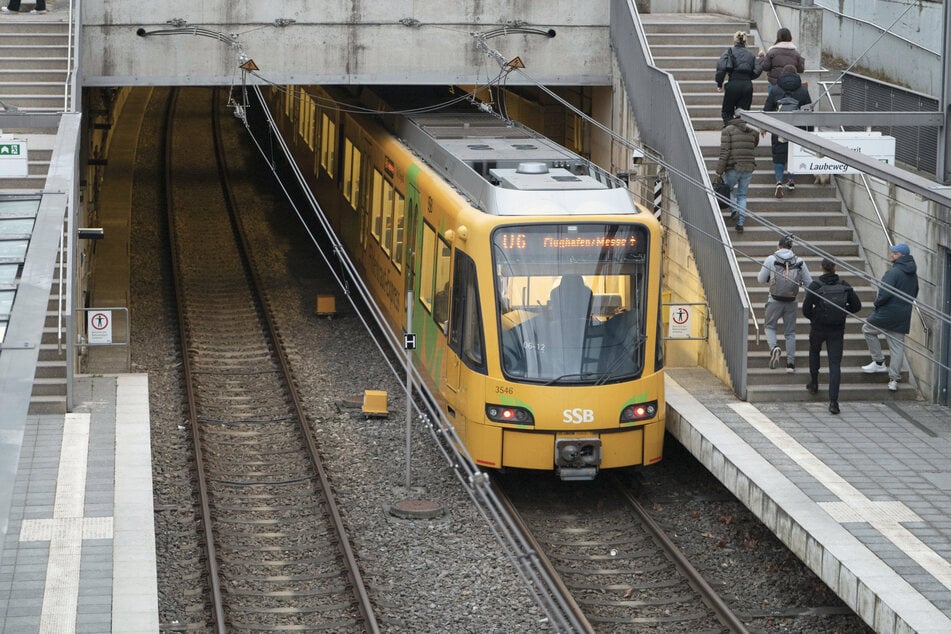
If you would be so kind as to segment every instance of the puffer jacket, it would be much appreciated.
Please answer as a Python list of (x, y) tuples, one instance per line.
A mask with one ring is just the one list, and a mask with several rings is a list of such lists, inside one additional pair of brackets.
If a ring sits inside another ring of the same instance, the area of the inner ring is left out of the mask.
[(796, 67), (797, 73), (802, 73), (805, 69), (804, 59), (795, 45), (791, 42), (778, 42), (769, 48), (761, 63), (762, 71), (767, 72), (767, 80), (771, 85), (775, 85), (782, 74), (785, 65), (792, 65)]
[[(729, 80), (750, 80), (758, 78), (762, 72), (761, 64), (762, 59), (751, 52), (747, 47), (740, 45), (734, 45), (723, 52), (717, 62), (715, 80), (718, 87), (722, 87), (725, 77), (729, 74)], [(730, 54), (732, 50), (735, 63), (732, 71), (727, 70)]]
[(905, 299), (897, 295), (884, 285), (892, 287), (911, 297), (917, 297), (919, 290), (916, 263), (912, 255), (901, 255), (883, 277), (881, 286), (874, 302), (874, 312), (867, 318), (868, 323), (888, 331), (906, 334), (910, 331), (912, 304)]
[(737, 117), (729, 121), (721, 132), (720, 152), (715, 173), (722, 174), (728, 170), (733, 169), (742, 172), (752, 172), (755, 168), (755, 149), (758, 145), (760, 136), (757, 130), (749, 126), (741, 119)]

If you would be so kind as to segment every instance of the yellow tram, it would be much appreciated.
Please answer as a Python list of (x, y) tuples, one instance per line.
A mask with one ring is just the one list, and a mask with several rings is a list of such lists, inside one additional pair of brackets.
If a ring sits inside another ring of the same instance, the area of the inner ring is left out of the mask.
[[(622, 181), (532, 130), (469, 106), (468, 110), (419, 114), (373, 114), (386, 108), (376, 95), (358, 100), (342, 89), (294, 86), (264, 94), (278, 127), (337, 233), (395, 332), (417, 333), (414, 359), (473, 460), (482, 467), (555, 470), (562, 479), (581, 480), (595, 477), (599, 469), (651, 464), (661, 460), (665, 423), (663, 353), (660, 320), (661, 227), (651, 213), (634, 203)], [(407, 325), (406, 289), (413, 290), (413, 324)]]

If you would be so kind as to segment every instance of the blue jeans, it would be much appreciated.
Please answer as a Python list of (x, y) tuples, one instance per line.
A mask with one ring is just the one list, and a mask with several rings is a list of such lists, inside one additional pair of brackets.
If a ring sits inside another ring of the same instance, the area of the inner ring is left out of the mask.
[(789, 180), (795, 180), (795, 174), (786, 173), (786, 165), (782, 163), (773, 163), (774, 172), (776, 181), (778, 183), (782, 181), (785, 173)]
[(752, 172), (741, 172), (734, 169), (726, 171), (722, 177), (725, 183), (731, 188), (730, 196), (732, 209), (738, 212), (739, 216), (736, 225), (741, 226), (744, 224), (747, 204), (747, 193), (753, 174)]

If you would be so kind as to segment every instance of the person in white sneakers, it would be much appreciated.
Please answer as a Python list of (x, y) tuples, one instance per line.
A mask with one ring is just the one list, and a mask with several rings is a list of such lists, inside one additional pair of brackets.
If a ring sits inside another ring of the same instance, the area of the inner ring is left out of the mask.
[[(5, 13), (18, 13), (20, 10), (21, 0), (11, 0), (7, 6), (0, 8), (0, 12)], [(47, 13), (45, 0), (36, 0), (34, 8), (29, 12), (32, 14), (43, 14)]]
[[(907, 244), (899, 243), (890, 247), (889, 254), (893, 266), (883, 275), (880, 288), (874, 302), (874, 309), (862, 329), (873, 361), (862, 367), (863, 373), (889, 373), (888, 390), (897, 391), (904, 358), (904, 340), (910, 329), (912, 303), (907, 297), (916, 298), (919, 291), (916, 263)], [(884, 363), (884, 356), (878, 334), (883, 334), (888, 341), (890, 356), (890, 363), (887, 367)]]

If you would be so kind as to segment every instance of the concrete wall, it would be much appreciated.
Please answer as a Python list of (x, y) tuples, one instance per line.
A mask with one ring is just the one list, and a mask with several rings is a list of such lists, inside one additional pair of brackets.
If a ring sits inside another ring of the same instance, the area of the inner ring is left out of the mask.
[[(828, 8), (823, 19), (823, 45), (827, 52), (850, 62), (858, 60), (862, 66), (885, 76), (887, 80), (934, 97), (940, 96), (942, 73), (941, 58), (944, 17), (944, 2), (932, 0), (813, 0), (816, 5)], [(880, 29), (835, 15), (832, 11), (848, 16), (855, 16), (890, 30), (912, 43), (887, 35), (883, 37)]]
[[(532, 76), (548, 85), (610, 85), (611, 55), (608, 39), (608, 0), (591, 0), (580, 4), (575, 0), (467, 0), (456, 2), (441, 0), (291, 0), (269, 3), (236, 3), (230, 0), (174, 0), (152, 3), (89, 0), (83, 4), (84, 36), (83, 73), (86, 86), (145, 85), (228, 85), (240, 80), (240, 53), (253, 60), (265, 80), (280, 83), (402, 83), (425, 84), (482, 83), (497, 75), (501, 66), (477, 47), (473, 32), (487, 32), (514, 23), (544, 30), (555, 29), (556, 36), (511, 33), (487, 39), (488, 46), (499, 51), (504, 62), (519, 56)], [(169, 21), (184, 20), (189, 28), (198, 27), (208, 35), (187, 34), (138, 36), (138, 28), (149, 32), (174, 29)], [(509, 78), (510, 84), (529, 83), (514, 73)], [(294, 20), (288, 26), (276, 26), (278, 20)], [(263, 82), (249, 75), (248, 82)]]

